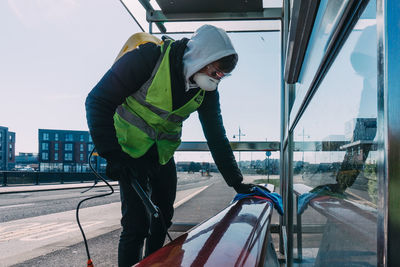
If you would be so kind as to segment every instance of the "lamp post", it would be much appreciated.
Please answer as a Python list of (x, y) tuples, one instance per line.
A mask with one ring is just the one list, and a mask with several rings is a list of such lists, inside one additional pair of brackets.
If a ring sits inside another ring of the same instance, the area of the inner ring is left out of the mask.
[(269, 177), (270, 169), (269, 162), (269, 158), (271, 155), (272, 154), (271, 151), (266, 151), (267, 161), (267, 181), (269, 184)]
[(304, 145), (305, 139), (304, 139), (305, 137), (310, 138), (310, 136), (305, 134), (304, 132), (304, 128), (303, 126), (302, 134), (298, 134), (301, 136), (302, 136), (302, 167), (304, 167)]
[[(241, 140), (241, 136), (245, 136), (244, 132), (243, 134), (239, 125), (238, 135), (234, 134), (236, 135), (233, 135), (233, 139), (234, 138), (238, 137), (239, 141), (239, 144)], [(239, 151), (239, 166), (240, 168), (241, 154), (240, 149)]]

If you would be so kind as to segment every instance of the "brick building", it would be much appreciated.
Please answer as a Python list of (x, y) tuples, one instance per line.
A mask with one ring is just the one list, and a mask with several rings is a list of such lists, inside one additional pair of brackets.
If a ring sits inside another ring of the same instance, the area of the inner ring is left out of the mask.
[[(89, 155), (94, 146), (90, 135), (88, 131), (59, 130), (49, 129), (39, 129), (38, 139), (39, 137), (39, 153), (38, 157), (39, 161), (39, 169), (43, 172), (89, 172), (90, 170), (88, 160)], [(91, 162), (95, 169), (102, 171), (105, 167), (105, 160), (95, 156)]]

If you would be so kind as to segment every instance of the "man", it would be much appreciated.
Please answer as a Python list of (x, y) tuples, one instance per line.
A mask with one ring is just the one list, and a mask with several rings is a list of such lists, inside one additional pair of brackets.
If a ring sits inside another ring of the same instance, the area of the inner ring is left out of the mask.
[(152, 202), (161, 209), (167, 228), (171, 225), (177, 180), (176, 169), (173, 155), (180, 143), (182, 123), (191, 113), (197, 110), (207, 142), (215, 162), (228, 185), (233, 187), (237, 192), (244, 193), (250, 192), (252, 185), (242, 183), (243, 177), (238, 167), (229, 144), (222, 121), (217, 86), (222, 78), (226, 77), (235, 68), (238, 57), (228, 36), (224, 30), (206, 24), (197, 30), (190, 40), (186, 38), (178, 41), (167, 40), (160, 46), (153, 43), (147, 43), (127, 53), (117, 60), (111, 68), (89, 94), (86, 100), (87, 121), (94, 143), (99, 154), (107, 160), (107, 176), (120, 182), (122, 208), (122, 231), (119, 244), (118, 255), (119, 266), (130, 266), (139, 261), (141, 248), (146, 237), (146, 255), (162, 247), (167, 232), (160, 225), (152, 224), (150, 237), (148, 235), (150, 223), (145, 213), (145, 208), (131, 187), (127, 173), (131, 174), (151, 195)]

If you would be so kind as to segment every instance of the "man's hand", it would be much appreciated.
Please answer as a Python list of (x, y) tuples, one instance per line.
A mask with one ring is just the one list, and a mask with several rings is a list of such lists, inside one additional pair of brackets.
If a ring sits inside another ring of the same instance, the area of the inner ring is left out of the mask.
[(253, 184), (239, 183), (241, 184), (234, 185), (233, 187), (235, 191), (239, 194), (248, 194), (253, 193), (255, 185)]
[(117, 152), (110, 153), (106, 158), (107, 160), (106, 172), (106, 176), (116, 181), (120, 181), (120, 180), (125, 178), (128, 175), (131, 168), (135, 163), (135, 159), (131, 157), (127, 154), (121, 151)]

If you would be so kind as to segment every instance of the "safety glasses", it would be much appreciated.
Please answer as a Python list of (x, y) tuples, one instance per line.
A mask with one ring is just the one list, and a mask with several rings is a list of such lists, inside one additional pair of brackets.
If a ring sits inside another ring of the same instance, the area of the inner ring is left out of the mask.
[(211, 64), (210, 64), (206, 66), (206, 71), (209, 76), (218, 80), (220, 80), (224, 78), (228, 77), (232, 74), (228, 73), (226, 73), (217, 68), (215, 65)]

